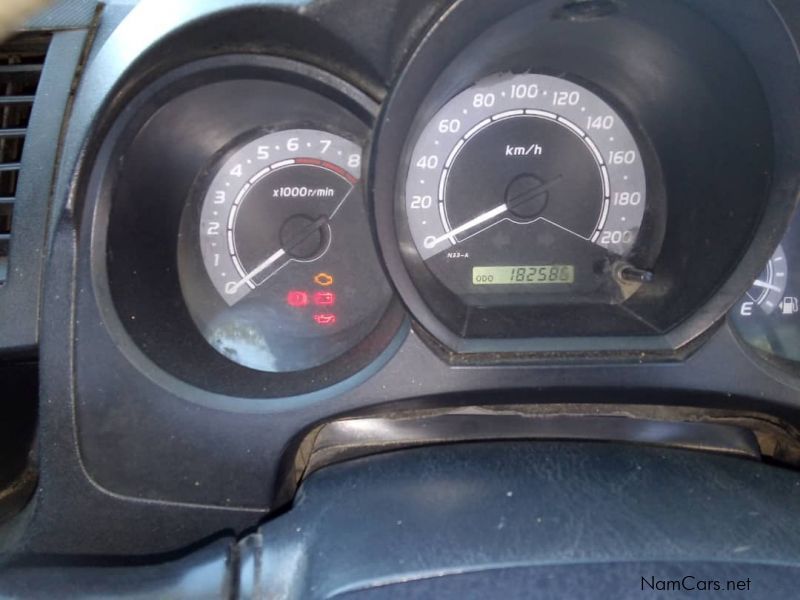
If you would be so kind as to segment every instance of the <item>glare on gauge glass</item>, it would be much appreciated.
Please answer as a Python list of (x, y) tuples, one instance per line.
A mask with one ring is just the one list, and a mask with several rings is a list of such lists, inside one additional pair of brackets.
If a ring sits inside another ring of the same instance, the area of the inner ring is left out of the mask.
[(202, 306), (192, 305), (192, 314), (209, 343), (227, 358), (246, 367), (269, 372), (299, 371), (322, 365), (350, 349), (376, 326), (390, 294), (374, 252), (361, 184), (361, 148), (356, 143), (333, 133), (308, 129), (295, 129), (263, 134), (233, 149), (216, 168), (203, 196), (198, 225), (199, 243), (204, 268), (219, 300)]

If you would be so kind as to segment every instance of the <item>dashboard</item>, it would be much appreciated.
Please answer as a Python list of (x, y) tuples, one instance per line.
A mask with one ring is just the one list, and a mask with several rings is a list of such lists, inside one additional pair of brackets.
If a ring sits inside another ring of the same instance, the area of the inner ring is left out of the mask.
[[(114, 100), (125, 109), (100, 119), (78, 197), (86, 202), (82, 251), (94, 301), (115, 344), (140, 371), (204, 392), (239, 397), (287, 399), (327, 390), (378, 363), (393, 341), (412, 330), (442, 363), (476, 366), (634, 358), (640, 361), (675, 359), (717, 326), (735, 297), (756, 281), (731, 324), (737, 335), (764, 355), (791, 359), (773, 331), (791, 322), (796, 301), (785, 292), (792, 252), (769, 255), (794, 210), (795, 186), (792, 86), (796, 71), (757, 64), (765, 55), (746, 55), (764, 36), (753, 31), (721, 32), (713, 19), (676, 4), (628, 7), (605, 2), (509, 7), (492, 15), (466, 2), (439, 18), (412, 51), (380, 105), (340, 74), (284, 56), (226, 52), (193, 60), (131, 84)], [(790, 55), (793, 41), (777, 19), (774, 51), (773, 55)], [(642, 69), (642, 53), (658, 67)], [(85, 363), (97, 370), (88, 347)]]
[(54, 7), (45, 21), (53, 36), (72, 35), (74, 95), (66, 102), (49, 208), (41, 214), (43, 271), (36, 340), (1, 357), (33, 357), (38, 369), (37, 486), (10, 539), (28, 554), (163, 555), (228, 530), (240, 534), (287, 509), (305, 478), (328, 465), (397, 448), (492, 439), (591, 439), (744, 452), (738, 442), (704, 437), (693, 426), (744, 428), (760, 459), (792, 469), (800, 462), (800, 223), (796, 211), (800, 182), (800, 13), (792, 1), (655, 0), (257, 1), (161, 2), (146, 0), (89, 6), (81, 24), (67, 23), (75, 14)]

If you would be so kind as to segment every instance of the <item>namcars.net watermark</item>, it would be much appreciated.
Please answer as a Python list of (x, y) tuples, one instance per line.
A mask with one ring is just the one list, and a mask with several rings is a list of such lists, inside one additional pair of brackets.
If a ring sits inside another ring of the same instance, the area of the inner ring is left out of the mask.
[(736, 580), (716, 580), (702, 579), (691, 575), (687, 575), (677, 579), (660, 579), (654, 576), (645, 577), (641, 577), (641, 587), (642, 591), (708, 592), (729, 591), (751, 591), (751, 578)]

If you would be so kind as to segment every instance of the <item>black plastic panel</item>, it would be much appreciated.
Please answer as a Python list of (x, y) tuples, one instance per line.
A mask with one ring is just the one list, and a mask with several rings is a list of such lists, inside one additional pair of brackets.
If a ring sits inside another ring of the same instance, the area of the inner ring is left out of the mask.
[(693, 452), (624, 445), (549, 442), (468, 444), (389, 453), (324, 469), (306, 481), (293, 508), (235, 544), (229, 538), (172, 556), (106, 558), (41, 556), (13, 560), (0, 575), (2, 593), (24, 598), (149, 597), (192, 598), (466, 598), (637, 598), (654, 593), (666, 597), (728, 597), (732, 591), (759, 600), (793, 596), (800, 567), (796, 549), (800, 540), (798, 474), (752, 461)]
[[(608, 597), (631, 597), (633, 591), (642, 594), (640, 576), (662, 578), (699, 563), (702, 574), (716, 572), (706, 563), (717, 562), (717, 578), (749, 579), (756, 598), (767, 598), (774, 589), (786, 589), (787, 578), (797, 573), (800, 499), (794, 491), (800, 483), (800, 475), (758, 463), (691, 452), (627, 446), (543, 442), (452, 446), (398, 452), (347, 463), (318, 472), (303, 485), (293, 510), (263, 527), (264, 553), (260, 566), (267, 596), (288, 588), (304, 598), (355, 597), (377, 598), (406, 596), (449, 597), (469, 582), (511, 592), (511, 597), (531, 597), (515, 586), (539, 580), (536, 574), (557, 565), (555, 586), (565, 586), (562, 592), (540, 597), (593, 597), (589, 580), (567, 581), (564, 572), (579, 565), (609, 564)], [(631, 581), (625, 579), (636, 571), (620, 566), (626, 563), (661, 563), (655, 571), (644, 570)], [(780, 574), (780, 586), (759, 566), (772, 563), (794, 568)], [(533, 570), (514, 574), (501, 571), (514, 567)], [(458, 582), (465, 572), (482, 573)]]
[(47, 57), (42, 69), (38, 94), (34, 103), (23, 152), (14, 210), (8, 280), (0, 286), (0, 331), (0, 353), (34, 353), (38, 342), (43, 261), (49, 241), (47, 234), (47, 218), (50, 213), (54, 174), (59, 152), (63, 122), (71, 89), (86, 38), (86, 30), (55, 33), (50, 42)]
[[(442, 9), (442, 3), (338, 0), (307, 6), (298, 4), (243, 9), (231, 1), (212, 17), (199, 3), (187, 3), (171, 24), (165, 24), (158, 1), (134, 7), (120, 28), (116, 20), (129, 8), (104, 13), (67, 133), (52, 219), (55, 236), (47, 264), (41, 342), (40, 486), (20, 548), (32, 552), (140, 555), (172, 550), (222, 530), (246, 531), (276, 507), (284, 455), (304, 433), (326, 419), (368, 410), (373, 414), (397, 408), (471, 406), (478, 404), (590, 402), (704, 406), (746, 411), (764, 411), (798, 423), (800, 378), (753, 358), (722, 322), (706, 329), (725, 303), (733, 305), (782, 233), (786, 222), (765, 222), (752, 253), (745, 256), (733, 284), (716, 299), (720, 302), (697, 316), (704, 325), (685, 332), (694, 342), (666, 361), (630, 355), (601, 360), (589, 352), (568, 363), (562, 355), (548, 356), (546, 364), (516, 363), (513, 357), (496, 367), (452, 366), (415, 333), (397, 339), (385, 358), (392, 358), (351, 385), (330, 390), (327, 395), (259, 405), (171, 384), (157, 368), (143, 370), (133, 365), (104, 327), (88, 274), (86, 232), (78, 228), (84, 203), (72, 183), (80, 175), (85, 142), (103, 105), (113, 102), (121, 80), (137, 58), (148, 67), (132, 73), (143, 80), (182, 61), (238, 49), (291, 56), (326, 68), (382, 100), (423, 31)], [(781, 19), (757, 3), (738, 3), (743, 12), (718, 26), (752, 33), (747, 51), (760, 76), (774, 86), (781, 64), (797, 61), (792, 40), (758, 38), (756, 31), (774, 31)], [(772, 109), (800, 113), (798, 82), (789, 79), (780, 84), (798, 92), (768, 99)], [(713, 16), (717, 1), (691, 2)], [(74, 377), (77, 369), (84, 374), (79, 390)], [(179, 30), (164, 46), (156, 43)], [(89, 447), (94, 462), (84, 460)], [(800, 31), (800, 19), (790, 24)]]

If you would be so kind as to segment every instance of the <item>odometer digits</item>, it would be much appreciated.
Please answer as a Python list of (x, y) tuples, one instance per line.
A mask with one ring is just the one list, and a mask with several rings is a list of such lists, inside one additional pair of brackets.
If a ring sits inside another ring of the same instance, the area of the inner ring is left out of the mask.
[(513, 266), (473, 267), (473, 285), (516, 285), (573, 284), (575, 280), (575, 270), (573, 265), (549, 265), (545, 266)]

